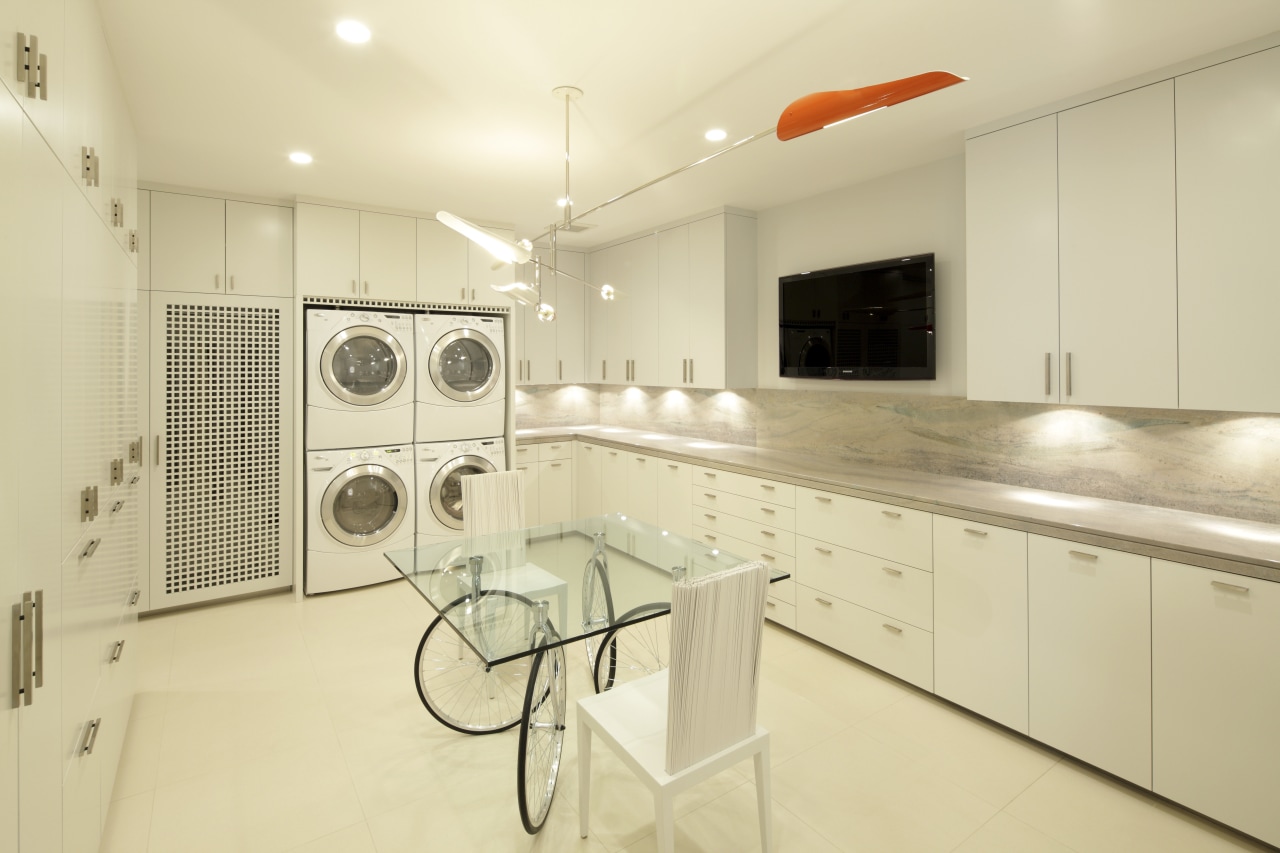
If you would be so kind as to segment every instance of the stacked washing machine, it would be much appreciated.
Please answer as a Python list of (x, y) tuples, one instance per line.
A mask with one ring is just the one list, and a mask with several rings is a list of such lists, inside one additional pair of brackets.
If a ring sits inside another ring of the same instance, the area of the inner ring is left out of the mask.
[(371, 308), (308, 308), (305, 313), (306, 405), (305, 434), (307, 499), (305, 593), (315, 594), (392, 580), (400, 576), (383, 555), (387, 551), (413, 547), (416, 543), (458, 538), (462, 530), (461, 476), (505, 469), (504, 433), (506, 420), (505, 378), (502, 374), (504, 325), (502, 317), (384, 311)]

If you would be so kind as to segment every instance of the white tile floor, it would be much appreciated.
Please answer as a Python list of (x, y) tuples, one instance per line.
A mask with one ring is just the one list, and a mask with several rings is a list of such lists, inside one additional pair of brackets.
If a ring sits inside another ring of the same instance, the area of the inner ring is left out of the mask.
[[(330, 853), (400, 853), (404, 851), (647, 851), (655, 848), (651, 799), (601, 744), (594, 751), (591, 838), (577, 837), (576, 752), (572, 710), (557, 798), (542, 834), (531, 838), (522, 830), (515, 803), (516, 732), (476, 738), (455, 734), (436, 723), (421, 705), (412, 684), (413, 655), (430, 609), (406, 583), (394, 583), (294, 602), (290, 593), (143, 619), (140, 640), (146, 657), (107, 824), (103, 853), (228, 853), (235, 851)], [(1119, 783), (781, 629), (768, 626), (759, 722), (772, 732), (775, 847), (776, 851), (1201, 851), (1270, 849)], [(749, 761), (680, 799), (675, 833), (680, 851), (747, 851), (759, 848)], [(571, 699), (590, 688), (583, 653), (580, 646), (569, 649)]]

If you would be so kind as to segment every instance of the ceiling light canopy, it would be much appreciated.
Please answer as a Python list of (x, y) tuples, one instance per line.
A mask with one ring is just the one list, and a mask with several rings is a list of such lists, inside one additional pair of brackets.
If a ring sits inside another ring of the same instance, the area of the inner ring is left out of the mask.
[(335, 29), (338, 36), (349, 43), (359, 44), (368, 42), (371, 37), (371, 30), (364, 24), (356, 20), (347, 19), (338, 22)]
[(288, 154), (288, 159), (294, 163), (300, 165), (307, 165), (313, 162), (312, 156), (308, 153), (300, 151), (296, 151)]

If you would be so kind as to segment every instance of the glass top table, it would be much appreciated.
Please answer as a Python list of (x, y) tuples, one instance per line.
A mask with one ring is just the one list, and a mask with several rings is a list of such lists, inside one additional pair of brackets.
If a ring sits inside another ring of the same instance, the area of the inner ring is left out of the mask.
[[(468, 734), (489, 734), (520, 726), (517, 790), (522, 822), (531, 835), (541, 828), (554, 794), (566, 709), (564, 646), (583, 639), (596, 691), (666, 668), (669, 645), (667, 625), (672, 582), (727, 570), (747, 560), (617, 513), (455, 540), (385, 553), (387, 557), (438, 614), (422, 637), (415, 658), (415, 679), (420, 699), (434, 717), (449, 728)], [(771, 583), (790, 576), (771, 568)]]

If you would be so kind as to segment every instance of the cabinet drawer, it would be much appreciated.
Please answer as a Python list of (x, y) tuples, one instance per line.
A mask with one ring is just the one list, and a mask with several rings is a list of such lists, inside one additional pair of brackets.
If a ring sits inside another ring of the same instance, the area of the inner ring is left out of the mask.
[(795, 526), (795, 512), (794, 508), (742, 496), (729, 492), (708, 488), (698, 487), (693, 490), (693, 502), (695, 507), (700, 507), (755, 521), (784, 530), (793, 531)]
[(775, 569), (794, 575), (795, 569), (795, 560), (793, 556), (782, 553), (776, 549), (764, 549), (752, 543), (741, 540), (726, 534), (695, 525), (691, 537), (709, 546), (717, 548), (740, 557), (747, 561), (758, 560)]
[(809, 588), (830, 594), (893, 618), (902, 620), (929, 631), (933, 629), (933, 578), (931, 573), (805, 537), (797, 537), (797, 581)]
[(765, 618), (784, 627), (795, 630), (796, 609), (794, 605), (775, 599), (771, 594), (766, 603)]
[(791, 531), (735, 516), (696, 507), (693, 517), (695, 524), (715, 532), (719, 532), (752, 544), (756, 546), (778, 551), (786, 555), (795, 555), (795, 535)]
[(536, 444), (521, 444), (516, 446), (514, 463), (518, 465), (527, 463), (540, 461), (540, 445)]
[(926, 512), (828, 492), (799, 488), (796, 492), (797, 504), (796, 533), (924, 570), (932, 570), (932, 515)]
[(770, 583), (768, 594), (770, 598), (789, 604), (794, 605), (795, 601), (795, 579), (793, 577)]
[(796, 630), (822, 643), (927, 690), (932, 690), (933, 657), (933, 638), (931, 633), (797, 583)]
[(572, 458), (572, 443), (567, 441), (559, 441), (561, 442), (542, 443), (534, 446), (538, 447), (539, 461), (563, 460)]
[(695, 467), (693, 481), (694, 488), (709, 487), (745, 497), (758, 499), (785, 506), (795, 507), (796, 489), (793, 485), (741, 474), (702, 467)]

